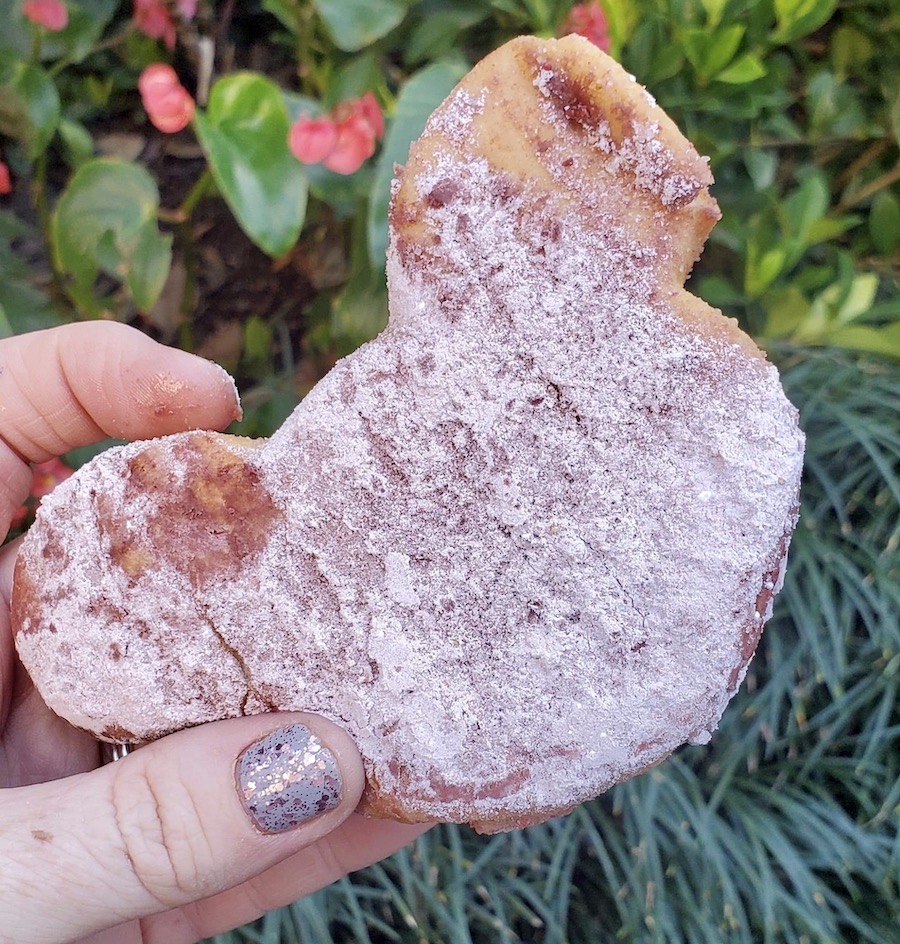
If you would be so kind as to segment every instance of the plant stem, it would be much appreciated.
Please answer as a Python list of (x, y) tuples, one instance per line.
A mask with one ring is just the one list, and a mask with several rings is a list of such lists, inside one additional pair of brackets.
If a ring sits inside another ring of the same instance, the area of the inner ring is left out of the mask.
[(207, 165), (176, 211), (183, 221), (188, 221), (194, 210), (200, 201), (209, 191), (213, 182), (213, 177), (210, 169)]
[(180, 346), (185, 350), (192, 351), (194, 343), (192, 315), (197, 293), (197, 258), (194, 250), (192, 234), (192, 215), (198, 204), (209, 191), (214, 183), (210, 168), (207, 165), (174, 214), (178, 220), (178, 240), (182, 253), (182, 258), (185, 270), (185, 281), (180, 306), (180, 311), (183, 317), (180, 333)]
[(75, 309), (77, 314), (83, 314), (66, 289), (63, 273), (59, 270), (55, 256), (51, 229), (52, 223), (51, 214), (47, 197), (46, 179), (47, 175), (47, 152), (45, 149), (36, 160), (32, 191), (34, 207), (38, 218), (42, 240), (50, 269), (52, 280), (52, 297), (55, 302), (66, 308)]
[[(115, 47), (126, 41), (133, 31), (133, 27), (130, 23), (118, 33), (111, 36), (104, 40), (98, 42), (92, 47), (87, 55), (89, 56)], [(75, 60), (70, 57), (63, 57), (51, 66), (47, 70), (51, 77), (55, 77), (66, 68), (73, 64)]]
[(841, 202), (837, 208), (838, 212), (847, 210), (862, 203), (870, 197), (900, 180), (900, 163), (892, 169), (884, 173), (848, 198)]

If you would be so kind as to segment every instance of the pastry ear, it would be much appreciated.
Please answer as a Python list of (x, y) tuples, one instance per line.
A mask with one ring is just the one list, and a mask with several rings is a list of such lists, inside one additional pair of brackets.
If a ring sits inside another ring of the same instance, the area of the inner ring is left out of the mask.
[[(464, 167), (487, 161), (494, 176), (525, 201), (551, 213), (578, 215), (583, 226), (602, 236), (614, 230), (618, 238), (640, 243), (649, 250), (639, 263), (645, 275), (648, 268), (661, 288), (680, 289), (720, 214), (708, 188), (713, 181), (709, 166), (647, 92), (618, 63), (583, 38), (574, 35), (554, 42), (523, 36), (486, 57), (466, 76), (431, 118), (422, 137), (412, 147), (392, 206), (392, 223), (399, 238), (416, 247), (418, 255), (440, 254), (440, 233), (430, 226), (428, 209), (452, 199), (456, 182), (451, 175), (441, 177), (441, 167)], [(484, 200), (497, 199), (498, 193), (484, 193)]]

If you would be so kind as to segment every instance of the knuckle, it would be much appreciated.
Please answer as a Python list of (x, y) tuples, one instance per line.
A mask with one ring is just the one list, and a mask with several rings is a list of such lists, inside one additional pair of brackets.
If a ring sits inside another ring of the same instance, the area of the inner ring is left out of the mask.
[(122, 856), (139, 889), (156, 905), (172, 909), (203, 895), (204, 875), (203, 863), (209, 861), (208, 848), (201, 815), (185, 785), (168, 780), (162, 783), (150, 764), (123, 764), (112, 782), (111, 803)]

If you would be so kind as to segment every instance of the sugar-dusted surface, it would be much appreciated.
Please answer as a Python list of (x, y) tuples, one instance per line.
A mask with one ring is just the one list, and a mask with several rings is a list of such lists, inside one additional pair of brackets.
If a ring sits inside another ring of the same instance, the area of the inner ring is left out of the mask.
[[(315, 710), (347, 726), (365, 757), (371, 788), (407, 816), (508, 825), (569, 807), (652, 763), (686, 740), (706, 741), (746, 669), (781, 567), (796, 508), (803, 440), (774, 368), (736, 344), (684, 325), (672, 303), (678, 288), (659, 283), (659, 266), (677, 232), (639, 240), (628, 217), (601, 215), (596, 176), (568, 173), (565, 200), (497, 172), (488, 161), (445, 148), (414, 179), (430, 244), (395, 238), (390, 255), (391, 324), (382, 336), (336, 366), (268, 443), (258, 449), (230, 446), (240, 465), (216, 464), (267, 501), (266, 528), (227, 558), (231, 532), (203, 516), (219, 514), (217, 497), (197, 512), (192, 477), (209, 463), (211, 437), (186, 436), (106, 454), (51, 496), (23, 553), (21, 586), (41, 587), (43, 603), (19, 594), (19, 651), (50, 704), (76, 723), (111, 736), (154, 736), (187, 723), (273, 707)], [(607, 178), (665, 202), (683, 185), (668, 183), (665, 153), (620, 155), (598, 131), (597, 157), (620, 162)], [(468, 139), (484, 99), (460, 92), (459, 106), (438, 112), (430, 129), (453, 143)], [(553, 176), (566, 166), (572, 122), (550, 102), (542, 116), (557, 132), (543, 159)], [(134, 462), (148, 447), (171, 481), (156, 490), (134, 489)], [(552, 79), (535, 72), (536, 108), (552, 96)], [(628, 148), (657, 140), (653, 123), (634, 128)], [(216, 542), (209, 567), (184, 563), (204, 556), (204, 533)], [(109, 528), (111, 510), (125, 507), (124, 522)]]

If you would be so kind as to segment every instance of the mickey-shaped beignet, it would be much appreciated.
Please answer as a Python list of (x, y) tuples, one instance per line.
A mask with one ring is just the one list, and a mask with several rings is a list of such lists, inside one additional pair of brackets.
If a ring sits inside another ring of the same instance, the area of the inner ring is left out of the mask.
[(140, 742), (213, 719), (280, 708), (317, 711), (347, 727), (364, 757), (368, 781), (362, 811), (409, 821), (450, 820), (492, 831), (532, 823), (568, 809), (655, 763), (685, 741), (705, 742), (741, 681), (780, 582), (797, 507), (803, 440), (775, 370), (736, 325), (683, 290), (684, 280), (718, 214), (708, 167), (637, 82), (587, 41), (572, 37), (558, 41), (520, 38), (484, 59), (433, 115), (396, 183), (390, 215), (390, 323), (381, 336), (335, 366), (272, 438), (259, 444), (200, 431), (118, 448), (99, 456), (47, 499), (18, 559), (13, 608), (20, 657), (49, 705), (72, 723), (109, 740)]

